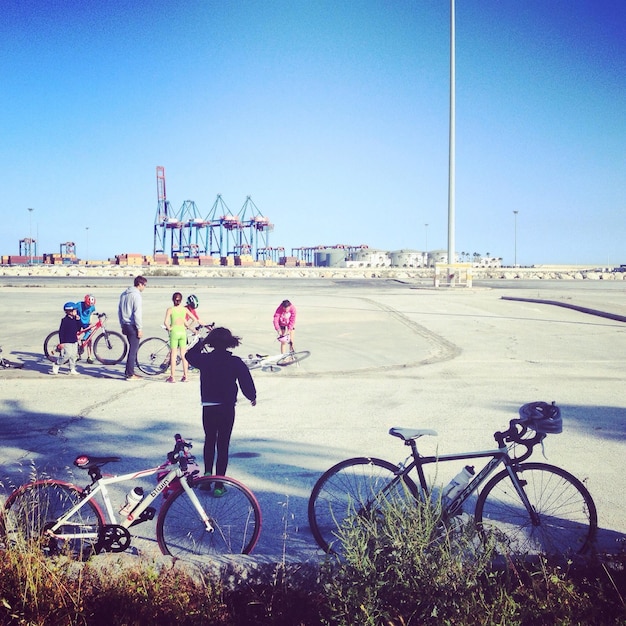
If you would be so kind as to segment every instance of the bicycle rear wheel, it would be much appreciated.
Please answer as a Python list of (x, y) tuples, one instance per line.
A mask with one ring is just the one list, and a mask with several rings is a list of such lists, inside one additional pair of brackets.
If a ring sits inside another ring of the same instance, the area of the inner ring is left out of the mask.
[(298, 352), (291, 352), (287, 354), (276, 362), (277, 365), (283, 367), (302, 361), (310, 356), (310, 351), (300, 351)]
[(414, 482), (408, 477), (396, 476), (397, 466), (387, 461), (379, 459), (362, 457), (345, 460), (327, 470), (314, 485), (308, 504), (308, 517), (312, 533), (319, 546), (326, 552), (341, 553), (341, 531), (349, 526), (355, 517), (367, 515), (376, 515), (384, 505), (407, 500), (407, 495), (417, 498), (418, 491)]
[[(228, 477), (206, 476), (194, 480), (192, 484), (193, 489), (214, 530), (210, 533), (190, 499), (182, 488), (165, 501), (160, 511), (156, 529), (157, 541), (162, 552), (179, 558), (225, 554), (249, 554), (256, 544), (261, 530), (261, 512), (260, 507), (253, 493), (241, 483)], [(215, 483), (223, 485), (225, 492), (216, 498)]]
[(47, 536), (46, 532), (59, 518), (82, 500), (82, 490), (71, 484), (55, 480), (42, 480), (23, 485), (11, 494), (5, 503), (0, 530), (7, 544), (16, 549), (27, 549), (37, 544), (47, 555), (64, 554), (83, 560), (95, 552), (94, 548), (100, 530), (105, 523), (104, 517), (97, 505), (91, 501), (87, 502), (62, 526), (54, 532), (54, 537)]
[(107, 331), (98, 335), (93, 344), (93, 352), (98, 361), (106, 365), (114, 365), (122, 362), (127, 352), (127, 344), (125, 339), (122, 334), (112, 331)]
[(57, 348), (60, 342), (60, 337), (58, 331), (54, 331), (48, 335), (44, 341), (44, 345), (43, 345), (45, 357), (49, 360), (55, 362), (60, 355), (60, 352)]
[(137, 367), (144, 373), (148, 375), (156, 375), (161, 374), (167, 370), (170, 365), (170, 346), (165, 340), (156, 337), (152, 337), (146, 339), (139, 344), (137, 355)]
[(495, 536), (497, 549), (503, 553), (520, 555), (541, 554), (550, 557), (562, 557), (585, 552), (592, 544), (597, 528), (597, 512), (592, 498), (585, 486), (575, 477), (561, 468), (541, 463), (524, 463), (513, 468), (536, 516), (533, 520), (522, 502), (507, 471), (502, 471), (489, 481), (478, 498), (475, 511), (476, 524), (483, 537)]

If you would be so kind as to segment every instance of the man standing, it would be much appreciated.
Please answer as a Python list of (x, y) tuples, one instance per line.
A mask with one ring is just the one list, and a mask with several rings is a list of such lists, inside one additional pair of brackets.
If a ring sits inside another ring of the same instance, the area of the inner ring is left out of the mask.
[(140, 338), (142, 337), (142, 299), (141, 295), (147, 283), (147, 279), (141, 275), (134, 278), (134, 286), (128, 288), (121, 294), (118, 309), (118, 315), (123, 334), (127, 337), (129, 344), (129, 348), (125, 371), (126, 380), (139, 380), (142, 378), (136, 375), (134, 369), (136, 362), (137, 352)]

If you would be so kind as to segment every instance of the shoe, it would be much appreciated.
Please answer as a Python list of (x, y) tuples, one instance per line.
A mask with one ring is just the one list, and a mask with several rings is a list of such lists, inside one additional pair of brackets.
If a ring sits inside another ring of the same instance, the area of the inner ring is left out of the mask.
[(89, 364), (94, 364), (94, 360), (93, 359), (89, 357), (90, 358), (87, 358), (86, 362)]
[(126, 376), (126, 380), (142, 380), (142, 377), (139, 376), (135, 374), (128, 376)]
[(223, 485), (220, 486), (216, 484), (216, 485), (213, 491), (213, 495), (215, 498), (219, 498), (224, 496), (225, 495), (227, 490), (226, 489)]
[(187, 382), (187, 380), (188, 380), (186, 376), (184, 376), (181, 378), (181, 382)]
[(80, 373), (75, 369), (70, 369), (69, 374), (72, 375), (80, 375)]
[(55, 364), (55, 365), (52, 366), (52, 369), (51, 374), (54, 375), (58, 375), (59, 373), (59, 366)]
[(176, 382), (174, 378), (170, 376), (170, 377), (167, 378), (166, 382), (169, 383), (174, 383)]

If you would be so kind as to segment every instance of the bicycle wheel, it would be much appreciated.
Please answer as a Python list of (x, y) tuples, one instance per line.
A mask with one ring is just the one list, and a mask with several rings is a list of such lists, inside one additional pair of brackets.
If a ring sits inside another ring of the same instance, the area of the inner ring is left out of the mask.
[(328, 469), (315, 484), (308, 502), (308, 517), (312, 533), (319, 546), (326, 552), (340, 552), (342, 530), (350, 525), (350, 520), (357, 516), (376, 514), (383, 505), (406, 500), (407, 495), (417, 498), (418, 491), (414, 482), (408, 476), (400, 477), (396, 476), (397, 466), (381, 459), (360, 457), (346, 460)]
[(112, 331), (107, 331), (98, 335), (93, 344), (93, 352), (98, 361), (106, 365), (114, 365), (122, 362), (127, 352), (127, 344), (125, 339), (122, 334)]
[(537, 517), (533, 520), (524, 506), (506, 470), (493, 477), (482, 490), (476, 504), (475, 519), (478, 529), (485, 538), (494, 534), (499, 550), (505, 553), (522, 555), (533, 554), (561, 557), (583, 552), (591, 546), (597, 527), (597, 512), (592, 497), (581, 481), (561, 468), (541, 463), (526, 463), (516, 466), (514, 470)]
[(43, 347), (45, 356), (51, 361), (56, 362), (57, 358), (60, 356), (60, 352), (57, 348), (60, 342), (60, 337), (58, 331), (54, 331), (48, 335), (44, 341)]
[[(229, 477), (204, 476), (193, 481), (192, 487), (214, 530), (209, 532), (186, 492), (181, 488), (166, 500), (159, 513), (156, 529), (157, 540), (162, 553), (181, 558), (195, 555), (200, 556), (225, 554), (250, 553), (257, 542), (261, 529), (261, 512), (260, 507), (253, 493), (241, 483)], [(216, 497), (215, 492), (209, 488), (220, 482), (226, 490), (220, 497)]]
[(302, 361), (310, 356), (310, 351), (301, 351), (297, 352), (291, 352), (287, 354), (276, 362), (277, 365), (282, 367), (286, 366)]
[(144, 373), (148, 375), (156, 375), (161, 374), (167, 370), (170, 365), (170, 346), (165, 340), (156, 337), (152, 337), (146, 339), (139, 344), (137, 355), (137, 367)]
[(62, 526), (55, 531), (54, 537), (49, 537), (45, 533), (63, 514), (82, 500), (82, 490), (71, 484), (55, 480), (42, 480), (27, 484), (19, 488), (10, 495), (6, 502), (2, 526), (2, 532), (7, 544), (17, 549), (39, 544), (45, 553), (52, 555), (62, 553), (82, 560), (93, 554), (98, 534), (105, 522), (102, 512), (94, 502), (88, 501)]

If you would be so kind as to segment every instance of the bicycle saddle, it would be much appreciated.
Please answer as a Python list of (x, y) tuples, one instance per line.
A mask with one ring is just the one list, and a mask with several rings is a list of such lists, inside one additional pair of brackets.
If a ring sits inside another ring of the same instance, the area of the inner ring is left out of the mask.
[(89, 470), (96, 467), (100, 467), (110, 462), (116, 462), (121, 460), (121, 458), (116, 456), (112, 456), (102, 457), (91, 456), (83, 454), (77, 457), (73, 464), (82, 469)]
[(393, 436), (398, 437), (405, 441), (407, 441), (418, 438), (425, 435), (436, 436), (438, 435), (437, 431), (430, 429), (420, 429), (410, 428), (396, 427), (392, 427), (388, 432)]

